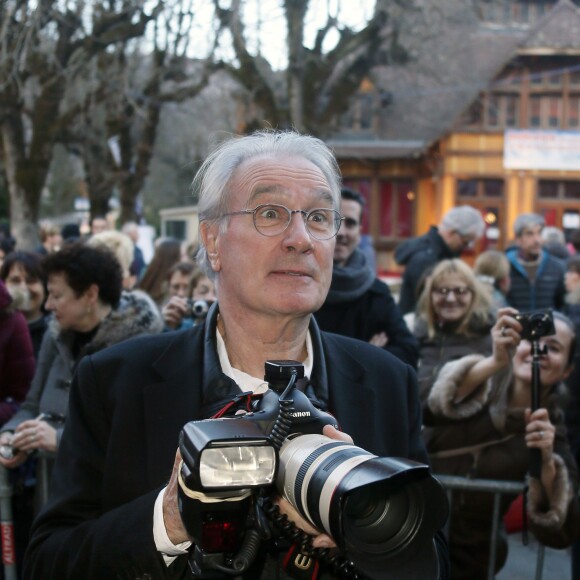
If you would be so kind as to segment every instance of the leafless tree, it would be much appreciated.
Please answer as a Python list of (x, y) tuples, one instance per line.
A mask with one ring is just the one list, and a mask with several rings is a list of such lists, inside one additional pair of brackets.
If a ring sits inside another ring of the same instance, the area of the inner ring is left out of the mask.
[[(402, 10), (413, 10), (413, 2), (377, 0), (371, 17), (360, 30), (354, 31), (340, 20), (338, 13), (329, 14), (326, 22), (317, 30), (313, 46), (306, 46), (305, 37), (306, 18), (311, 4), (311, 0), (283, 0), (281, 4), (283, 9), (287, 36), (286, 42), (288, 66), (282, 83), (263, 56), (250, 51), (249, 36), (243, 18), (246, 3), (242, 0), (231, 0), (226, 8), (221, 0), (214, 0), (221, 33), (229, 31), (236, 59), (226, 66), (251, 93), (263, 116), (248, 125), (248, 131), (257, 126), (292, 127), (324, 137), (338, 117), (348, 108), (350, 101), (371, 69), (380, 59), (404, 56), (397, 35), (397, 21)], [(330, 49), (326, 45), (331, 32), (337, 39)], [(348, 5), (352, 11), (353, 5), (349, 1)]]
[(2, 157), (10, 198), (10, 214), (13, 233), (23, 248), (36, 246), (37, 240), (37, 220), (41, 193), (44, 186), (52, 157), (53, 147), (71, 120), (70, 112), (65, 109), (65, 97), (68, 86), (85, 68), (95, 58), (121, 43), (144, 34), (150, 22), (154, 21), (162, 8), (162, 2), (143, 3), (139, 0), (112, 0), (97, 2), (69, 0), (4, 0), (0, 5), (0, 137), (2, 145)]
[[(113, 186), (119, 189), (124, 219), (132, 219), (135, 198), (143, 183), (151, 156), (162, 102), (195, 94), (208, 78), (203, 73), (196, 75), (194, 83), (189, 80), (186, 54), (190, 37), (186, 33), (193, 17), (191, 2), (142, 2), (138, 0), (80, 2), (49, 0), (38, 2), (20, 2), (8, 0), (0, 6), (0, 132), (3, 164), (8, 184), (13, 232), (23, 248), (36, 245), (36, 228), (41, 194), (46, 181), (56, 142), (75, 147), (84, 160), (88, 189), (94, 213), (105, 212)], [(112, 154), (109, 146), (115, 142), (118, 156)], [(176, 81), (181, 76), (181, 81), (168, 88), (168, 81)]]

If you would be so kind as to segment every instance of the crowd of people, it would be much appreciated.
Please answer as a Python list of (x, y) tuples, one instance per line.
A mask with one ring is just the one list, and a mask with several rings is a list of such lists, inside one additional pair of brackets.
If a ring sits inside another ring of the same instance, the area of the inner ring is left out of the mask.
[[(138, 249), (136, 224), (125, 224), (118, 231), (97, 215), (90, 234), (83, 237), (48, 226), (41, 231), (42, 244), (35, 253), (19, 250), (17, 242), (1, 245), (0, 290), (0, 462), (26, 492), (14, 497), (19, 567), (29, 579), (188, 578), (191, 539), (180, 515), (180, 430), (187, 421), (206, 418), (242, 392), (263, 393), (265, 360), (296, 360), (305, 366), (305, 382), (300, 388), (321, 409), (333, 413), (343, 432), (325, 426), (328, 438), (352, 443), (379, 456), (396, 456), (430, 464), (434, 473), (463, 477), (526, 482), (524, 525), (546, 546), (576, 549), (580, 530), (577, 462), (580, 458), (580, 373), (575, 369), (580, 321), (580, 256), (548, 230), (541, 215), (525, 214), (515, 219), (511, 248), (481, 252), (471, 266), (460, 256), (484, 235), (485, 225), (479, 211), (467, 206), (454, 207), (423, 236), (401, 244), (394, 253), (404, 272), (399, 297), (380, 280), (367, 254), (360, 247), (365, 200), (357, 191), (341, 187), (337, 162), (322, 141), (292, 132), (266, 131), (224, 142), (206, 160), (195, 179), (200, 215), (200, 246), (195, 251), (174, 239), (160, 239), (148, 265)], [(489, 568), (493, 498), (481, 492), (462, 491), (451, 505), (447, 534), (440, 530), (433, 536), (439, 579), (486, 578)], [(247, 578), (289, 578), (287, 546), (273, 537), (265, 544)], [(280, 511), (312, 535), (314, 548), (333, 551), (337, 543), (323, 530), (316, 530), (282, 498), (277, 499)], [(553, 326), (536, 338), (521, 312), (551, 313)], [(507, 559), (506, 535), (499, 530), (494, 570), (499, 571)], [(539, 401), (532, 401), (533, 366), (539, 361)], [(574, 580), (580, 577), (580, 548), (573, 560)], [(502, 496), (501, 511), (506, 515), (515, 497)], [(530, 474), (530, 454), (539, 458), (539, 472)], [(322, 561), (322, 577), (335, 577)]]

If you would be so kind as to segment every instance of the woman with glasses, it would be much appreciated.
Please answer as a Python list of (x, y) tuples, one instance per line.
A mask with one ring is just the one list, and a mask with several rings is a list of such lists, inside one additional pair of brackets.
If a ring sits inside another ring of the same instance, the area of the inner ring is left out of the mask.
[(442, 366), (447, 362), (475, 352), (491, 353), (491, 338), (489, 332), (493, 324), (492, 304), (489, 293), (466, 263), (459, 259), (449, 259), (439, 262), (425, 280), (424, 288), (419, 300), (414, 328), (414, 333), (419, 343), (419, 363), (418, 374), (421, 397), (426, 398)]

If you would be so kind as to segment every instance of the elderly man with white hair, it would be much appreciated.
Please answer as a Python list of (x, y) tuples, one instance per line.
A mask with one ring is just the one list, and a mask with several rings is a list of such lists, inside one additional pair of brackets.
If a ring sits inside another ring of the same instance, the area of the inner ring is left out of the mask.
[[(202, 526), (206, 519), (182, 517), (184, 483), (178, 440), (184, 425), (225, 411), (230, 403), (269, 391), (264, 375), (265, 361), (298, 361), (305, 370), (300, 395), (334, 416), (344, 433), (326, 424), (327, 444), (350, 447), (348, 433), (359, 447), (381, 457), (397, 457), (428, 463), (421, 432), (422, 425), (416, 375), (412, 368), (385, 351), (358, 340), (321, 332), (312, 315), (325, 301), (332, 275), (335, 238), (341, 223), (339, 169), (330, 149), (321, 140), (291, 132), (265, 132), (224, 141), (206, 160), (194, 180), (199, 196), (201, 250), (197, 260), (215, 280), (219, 299), (209, 311), (205, 322), (190, 329), (138, 340), (82, 359), (71, 388), (69, 417), (55, 469), (50, 503), (35, 523), (24, 574), (27, 579), (62, 580), (223, 578), (230, 577), (220, 568), (197, 574), (199, 546), (190, 526)], [(249, 579), (285, 578), (283, 562), (297, 559), (274, 537), (263, 543), (251, 567), (233, 576)], [(434, 563), (432, 578), (448, 578), (447, 548), (440, 531), (429, 530), (426, 559)], [(313, 548), (331, 550), (334, 540), (298, 517), (285, 499), (274, 500), (305, 531), (314, 535)], [(186, 497), (210, 506), (241, 497), (236, 489), (211, 495), (190, 489)], [(425, 511), (440, 513), (447, 500), (427, 498)], [(218, 543), (229, 528), (220, 527), (211, 537)], [(298, 545), (298, 566), (313, 563), (313, 557), (301, 557)], [(408, 565), (421, 566), (421, 558), (409, 555)], [(326, 568), (325, 579), (338, 577), (332, 568)]]

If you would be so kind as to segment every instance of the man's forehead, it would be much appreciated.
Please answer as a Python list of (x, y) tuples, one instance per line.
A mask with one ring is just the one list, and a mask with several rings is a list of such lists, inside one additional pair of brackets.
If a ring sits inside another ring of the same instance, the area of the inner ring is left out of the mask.
[(543, 228), (540, 224), (531, 224), (533, 225), (526, 226), (521, 230), (520, 236), (525, 235), (536, 234), (541, 232)]
[(286, 203), (299, 193), (307, 192), (312, 198), (314, 203), (321, 202), (333, 204), (335, 198), (332, 193), (331, 188), (325, 175), (319, 167), (307, 159), (298, 156), (284, 157), (273, 155), (255, 157), (247, 160), (238, 166), (232, 177), (230, 184), (231, 196), (238, 199), (238, 203), (254, 205), (271, 202)]

